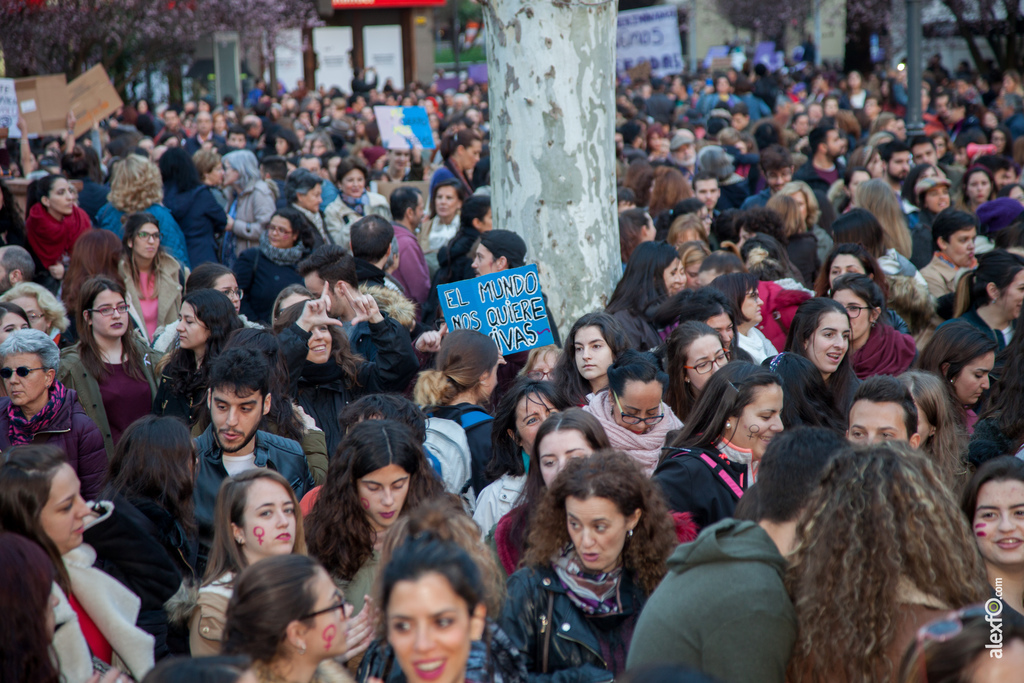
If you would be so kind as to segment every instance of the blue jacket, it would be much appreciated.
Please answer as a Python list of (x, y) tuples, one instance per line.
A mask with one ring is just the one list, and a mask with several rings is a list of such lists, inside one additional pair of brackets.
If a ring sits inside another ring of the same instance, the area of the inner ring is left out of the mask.
[(741, 210), (746, 210), (756, 208), (763, 208), (767, 203), (771, 196), (771, 189), (767, 187), (757, 193), (749, 196), (740, 207)]
[[(153, 204), (144, 211), (150, 213), (157, 219), (161, 235), (161, 244), (165, 251), (187, 268), (191, 268), (185, 238), (180, 227), (169, 209), (160, 204)], [(123, 238), (122, 212), (108, 203), (100, 209), (97, 215), (96, 227), (109, 230), (119, 237)]]
[(209, 187), (201, 185), (182, 193), (175, 186), (164, 185), (164, 203), (180, 227), (184, 237), (191, 268), (207, 262), (217, 262), (217, 248), (215, 234), (224, 232), (227, 221), (226, 212), (218, 203)]

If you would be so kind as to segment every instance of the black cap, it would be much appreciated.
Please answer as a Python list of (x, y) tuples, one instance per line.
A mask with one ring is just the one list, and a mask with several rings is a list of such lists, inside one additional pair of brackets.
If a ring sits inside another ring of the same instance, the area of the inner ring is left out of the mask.
[(509, 269), (521, 267), (525, 264), (525, 257), (527, 249), (524, 241), (519, 235), (507, 230), (492, 230), (483, 234), (480, 239), (480, 243), (492, 253), (495, 259), (505, 256)]

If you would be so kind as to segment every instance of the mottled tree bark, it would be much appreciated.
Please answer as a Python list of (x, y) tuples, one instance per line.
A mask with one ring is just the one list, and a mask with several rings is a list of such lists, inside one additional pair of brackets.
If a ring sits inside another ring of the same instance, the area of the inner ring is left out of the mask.
[(614, 129), (615, 95), (616, 4), (520, 0), (483, 0), (488, 52), (492, 210), (494, 226), (521, 234), (528, 246), (527, 260), (537, 263), (547, 301), (563, 333), (584, 313), (603, 308), (621, 273), (617, 223)]

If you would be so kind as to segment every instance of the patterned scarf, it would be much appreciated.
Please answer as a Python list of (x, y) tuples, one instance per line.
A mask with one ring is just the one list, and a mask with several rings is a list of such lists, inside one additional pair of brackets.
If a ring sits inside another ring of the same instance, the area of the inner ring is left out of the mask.
[(369, 202), (368, 194), (365, 191), (362, 196), (354, 199), (342, 193), (340, 196), (344, 204), (361, 216), (365, 216), (367, 207)]
[(33, 440), (36, 434), (49, 428), (52, 424), (56, 415), (64, 403), (68, 390), (56, 379), (49, 391), (49, 399), (45, 406), (35, 415), (30, 419), (25, 418), (20, 407), (10, 404), (8, 408), (8, 416), (10, 427), (9, 437), (12, 446), (28, 443)]
[(585, 574), (574, 547), (570, 544), (552, 563), (552, 567), (571, 601), (586, 614), (597, 615), (618, 614), (621, 610), (619, 590), (623, 569), (621, 565), (610, 572), (602, 574)]
[(287, 249), (275, 247), (270, 244), (268, 233), (265, 230), (260, 236), (259, 245), (260, 253), (269, 260), (278, 265), (289, 266), (293, 266), (302, 258), (305, 251), (305, 247), (301, 242), (297, 242), (293, 247)]

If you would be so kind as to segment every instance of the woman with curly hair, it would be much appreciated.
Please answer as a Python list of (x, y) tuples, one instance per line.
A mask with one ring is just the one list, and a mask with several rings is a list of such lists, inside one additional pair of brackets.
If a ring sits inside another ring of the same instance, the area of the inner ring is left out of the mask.
[(111, 189), (107, 198), (107, 203), (98, 211), (96, 223), (98, 227), (109, 230), (119, 237), (124, 237), (124, 216), (141, 212), (152, 214), (157, 222), (161, 245), (169, 255), (186, 267), (190, 266), (185, 238), (182, 230), (169, 209), (163, 205), (163, 181), (158, 166), (144, 157), (132, 154), (115, 164), (112, 169)]
[(970, 475), (966, 460), (968, 441), (967, 434), (957, 417), (957, 410), (941, 378), (934, 373), (921, 370), (908, 370), (897, 377), (911, 393), (918, 412), (918, 432), (921, 436), (920, 450), (930, 457), (940, 476), (951, 492), (958, 494), (964, 488)]
[(933, 466), (923, 455), (896, 444), (838, 453), (824, 472), (821, 485), (798, 524), (786, 582), (797, 613), (798, 638), (786, 678), (794, 683), (821, 681), (893, 681), (901, 656), (921, 626), (944, 612), (984, 600), (988, 593), (984, 567), (969, 530), (957, 506)]
[(355, 606), (354, 615), (361, 611), (380, 570), (380, 548), (385, 533), (401, 516), (425, 501), (443, 495), (443, 486), (430, 467), (421, 445), (407, 426), (392, 420), (366, 420), (353, 426), (342, 441), (329, 469), (326, 482), (320, 490), (306, 521), (309, 552), (322, 562), (349, 602)]
[(673, 526), (659, 492), (630, 457), (618, 451), (602, 451), (585, 458), (572, 459), (547, 490), (532, 520), (523, 567), (509, 578), (507, 600), (498, 623), (525, 657), (530, 676), (551, 675), (568, 680), (604, 681), (623, 671), (635, 623), (648, 597), (665, 574), (667, 558), (677, 543)]

